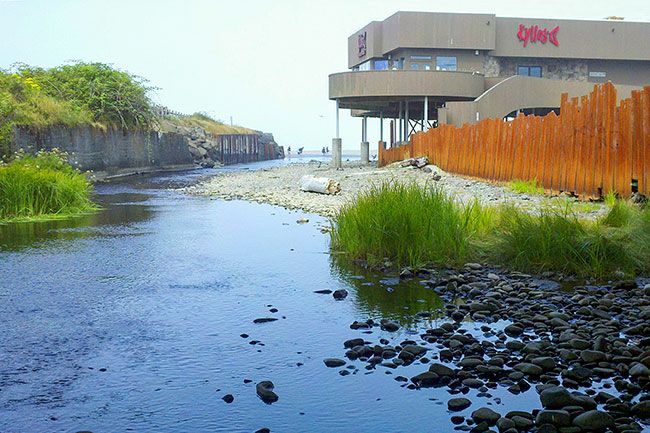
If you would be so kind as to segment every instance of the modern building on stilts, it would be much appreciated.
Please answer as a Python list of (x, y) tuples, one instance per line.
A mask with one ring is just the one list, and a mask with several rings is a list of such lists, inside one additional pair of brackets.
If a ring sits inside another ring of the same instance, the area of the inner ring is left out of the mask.
[(340, 166), (339, 109), (350, 109), (352, 116), (361, 118), (361, 158), (368, 162), (369, 150), (367, 131), (368, 118), (378, 119), (380, 145), (396, 146), (408, 141), (411, 134), (444, 124), (460, 126), (487, 118), (509, 119), (520, 113), (542, 115), (559, 110), (561, 93), (568, 93), (570, 97), (586, 95), (593, 90), (594, 84), (610, 81), (616, 85), (618, 98), (629, 96), (631, 90), (650, 83), (650, 23), (604, 20), (598, 21), (496, 17), (491, 14), (464, 14), (409, 12), (398, 12), (382, 21), (374, 21), (348, 37), (348, 71), (329, 75), (329, 98), (336, 102), (336, 137), (333, 141), (333, 164)]

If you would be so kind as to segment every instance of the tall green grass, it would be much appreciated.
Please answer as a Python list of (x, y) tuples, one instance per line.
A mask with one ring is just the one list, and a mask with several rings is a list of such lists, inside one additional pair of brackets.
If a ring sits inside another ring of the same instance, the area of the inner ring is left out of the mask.
[(420, 266), (426, 264), (460, 265), (468, 261), (480, 261), (529, 272), (554, 271), (601, 278), (619, 272), (630, 275), (650, 271), (650, 210), (643, 210), (626, 202), (616, 201), (607, 214), (599, 220), (587, 221), (579, 219), (568, 206), (563, 209), (553, 208), (543, 209), (539, 214), (530, 214), (511, 206), (491, 207), (483, 206), (477, 202), (462, 204), (435, 187), (389, 182), (374, 187), (360, 195), (357, 200), (342, 208), (334, 220), (335, 229), (332, 233), (332, 248), (342, 252), (349, 258), (363, 260), (373, 267), (388, 259), (398, 266)]
[(37, 219), (60, 218), (91, 211), (97, 209), (90, 199), (92, 186), (85, 176), (74, 169), (66, 162), (65, 156), (57, 152), (41, 152), (35, 156), (20, 155), (9, 163), (0, 165), (0, 222)]
[(398, 264), (418, 266), (427, 263), (449, 264), (462, 262), (476, 253), (474, 239), (483, 235), (490, 225), (494, 213), (476, 202), (464, 207), (458, 206), (453, 199), (445, 195), (441, 190), (431, 187), (421, 187), (415, 184), (406, 185), (396, 182), (389, 182), (378, 185), (359, 196), (355, 202), (343, 207), (336, 219), (336, 229), (332, 233), (333, 246), (354, 258), (366, 260), (371, 266), (381, 263), (385, 258), (389, 258)]

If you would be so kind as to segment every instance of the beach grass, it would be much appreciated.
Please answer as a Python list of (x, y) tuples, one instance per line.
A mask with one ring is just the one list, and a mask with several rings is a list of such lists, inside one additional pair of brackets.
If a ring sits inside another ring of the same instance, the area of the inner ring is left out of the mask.
[(97, 209), (90, 199), (92, 185), (83, 174), (71, 167), (67, 162), (64, 153), (55, 152), (40, 152), (34, 156), (20, 154), (11, 161), (0, 165), (0, 222), (30, 221), (34, 220), (66, 218), (93, 211)]
[(522, 194), (537, 195), (544, 194), (544, 189), (542, 185), (535, 179), (531, 180), (524, 180), (514, 179), (508, 183), (508, 187), (511, 191)]
[(595, 220), (583, 220), (574, 213), (571, 206), (546, 208), (537, 213), (529, 213), (509, 205), (493, 207), (483, 205), (478, 202), (461, 203), (432, 185), (402, 184), (392, 181), (380, 184), (359, 195), (356, 200), (343, 207), (335, 218), (331, 244), (333, 249), (352, 259), (365, 261), (369, 266), (380, 266), (387, 259), (399, 267), (406, 266), (417, 267), (429, 264), (459, 266), (469, 261), (477, 261), (527, 272), (552, 271), (601, 278), (618, 273), (629, 275), (650, 271), (650, 211), (621, 200), (614, 201), (605, 215)]

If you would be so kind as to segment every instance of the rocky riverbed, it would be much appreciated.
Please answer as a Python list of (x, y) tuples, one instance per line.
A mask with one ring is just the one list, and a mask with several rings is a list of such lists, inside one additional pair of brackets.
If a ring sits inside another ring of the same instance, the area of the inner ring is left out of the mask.
[[(399, 323), (380, 318), (355, 321), (349, 328), (359, 331), (359, 337), (343, 341), (340, 350), (324, 361), (326, 366), (338, 369), (339, 375), (346, 376), (369, 370), (382, 370), (395, 376), (396, 384), (414, 392), (428, 388), (445, 388), (449, 394), (446, 404), (451, 421), (459, 431), (512, 433), (523, 432), (555, 433), (588, 432), (647, 432), (650, 424), (650, 280), (621, 281), (599, 286), (577, 286), (567, 289), (554, 282), (519, 273), (509, 273), (470, 263), (460, 270), (409, 270), (402, 272), (401, 278), (418, 278), (421, 284), (436, 292), (444, 302), (440, 310), (418, 312), (420, 318), (435, 318), (438, 324), (406, 339), (386, 337), (400, 330)], [(514, 396), (534, 388), (539, 395), (539, 408), (531, 411), (497, 411), (502, 399), (492, 395), (501, 387)], [(400, 374), (400, 370), (409, 365), (421, 365), (421, 373), (410, 377)], [(463, 396), (471, 392), (476, 396), (472, 399)], [(378, 333), (384, 336), (378, 339), (369, 337)]]
[[(486, 204), (510, 203), (527, 210), (534, 211), (550, 205), (564, 206), (568, 203), (574, 203), (575, 199), (564, 197), (547, 197), (540, 195), (519, 194), (511, 191), (505, 186), (449, 174), (431, 166), (429, 170), (423, 170), (412, 167), (401, 167), (399, 163), (380, 168), (373, 165), (364, 165), (357, 162), (346, 162), (341, 170), (332, 169), (327, 163), (315, 161), (299, 163), (259, 170), (223, 173), (197, 185), (186, 188), (187, 193), (226, 199), (240, 199), (277, 205), (290, 209), (297, 209), (329, 217), (334, 216), (339, 208), (373, 185), (391, 180), (434, 184), (465, 203), (477, 199)], [(340, 183), (342, 191), (336, 196), (300, 191), (300, 179), (306, 175), (331, 178)], [(595, 203), (587, 207), (575, 207), (576, 213), (586, 217), (594, 217), (605, 212), (605, 206)]]

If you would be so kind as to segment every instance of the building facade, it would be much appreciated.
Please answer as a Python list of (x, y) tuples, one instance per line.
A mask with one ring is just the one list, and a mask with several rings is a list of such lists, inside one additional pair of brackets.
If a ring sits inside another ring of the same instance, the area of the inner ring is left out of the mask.
[[(617, 20), (594, 21), (497, 17), (491, 14), (466, 14), (398, 12), (382, 21), (371, 22), (348, 38), (348, 71), (329, 75), (329, 98), (337, 102), (337, 107), (352, 110), (352, 115), (363, 118), (362, 142), (366, 142), (367, 118), (381, 118), (381, 140), (394, 142), (406, 141), (411, 133), (444, 123), (459, 125), (476, 122), (483, 118), (506, 118), (518, 112), (542, 114), (559, 109), (561, 93), (568, 93), (572, 97), (588, 94), (596, 83), (611, 81), (617, 86), (618, 97), (627, 97), (632, 89), (650, 84), (650, 23), (628, 22)], [(388, 129), (384, 127), (384, 118), (389, 122)]]

